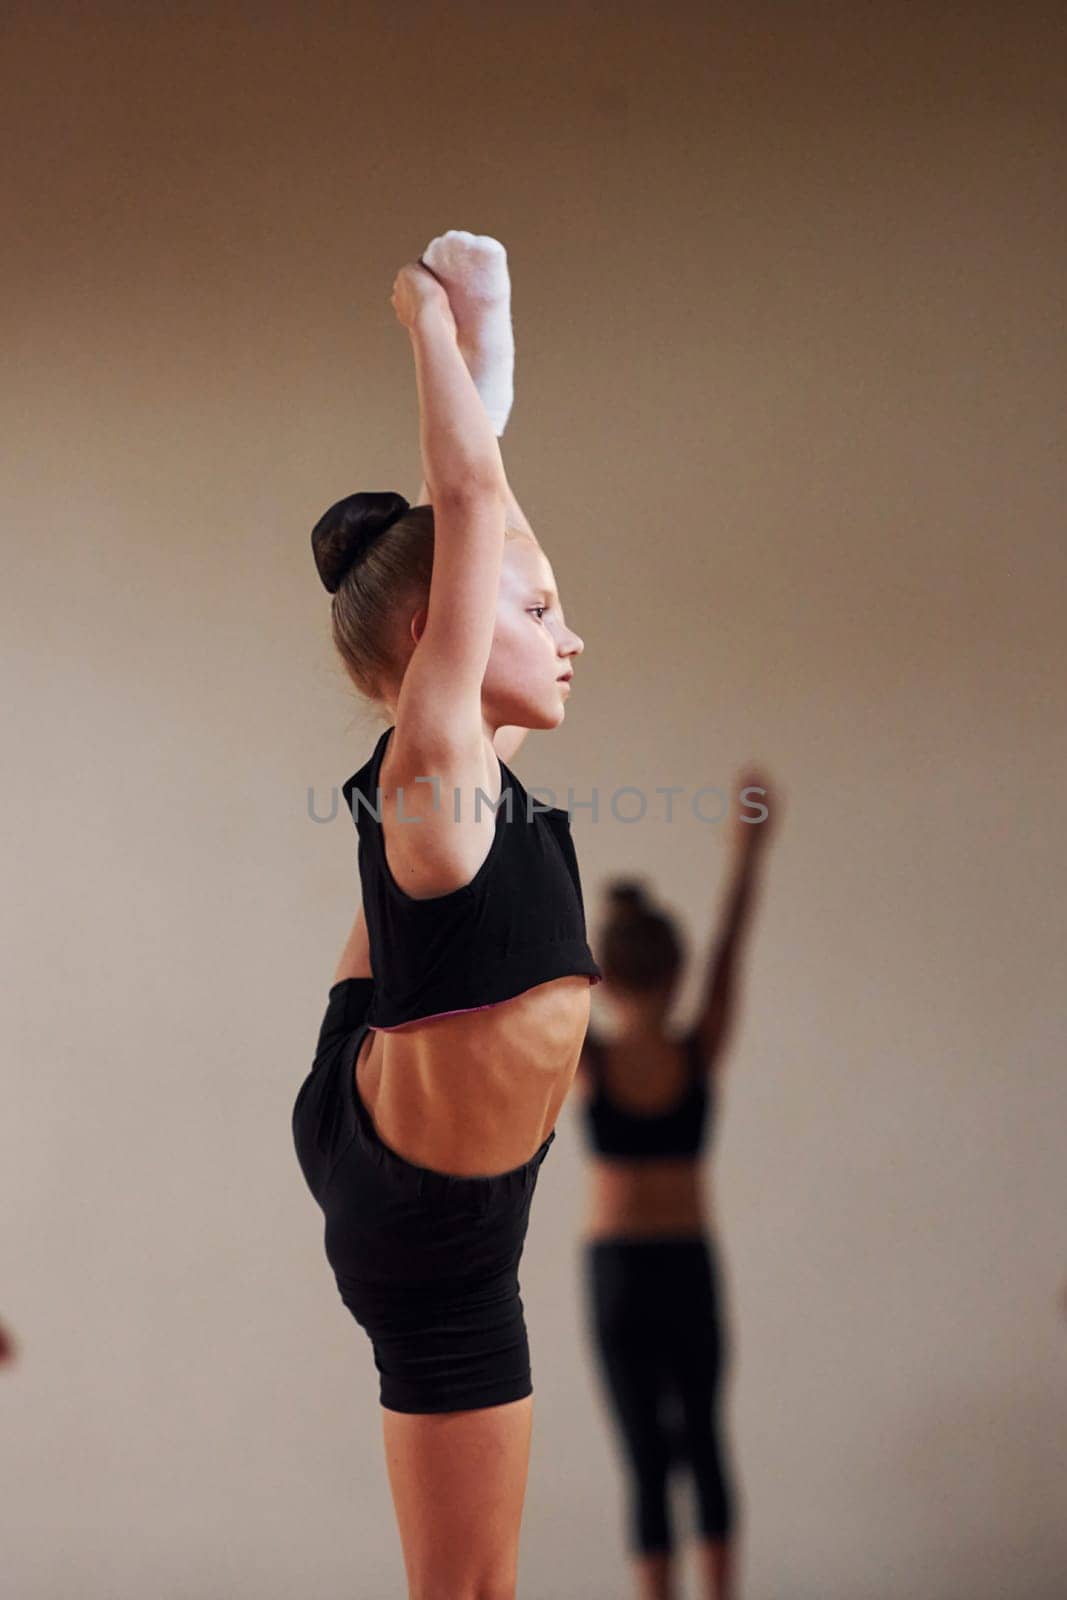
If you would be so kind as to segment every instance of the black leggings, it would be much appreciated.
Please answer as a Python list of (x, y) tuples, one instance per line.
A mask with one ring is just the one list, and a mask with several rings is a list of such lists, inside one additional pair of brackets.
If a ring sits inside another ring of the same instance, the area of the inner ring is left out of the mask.
[[(688, 1464), (695, 1483), (700, 1529), (707, 1539), (727, 1539), (734, 1523), (734, 1501), (719, 1419), (719, 1394), (726, 1347), (720, 1320), (719, 1272), (713, 1241), (707, 1235), (677, 1239), (599, 1239), (588, 1242), (586, 1255), (589, 1314), (603, 1387), (630, 1471), (630, 1548), (642, 1552), (672, 1550), (667, 1478), (673, 1464)], [(665, 1404), (672, 1398), (680, 1414), (673, 1429), (665, 1415)]]

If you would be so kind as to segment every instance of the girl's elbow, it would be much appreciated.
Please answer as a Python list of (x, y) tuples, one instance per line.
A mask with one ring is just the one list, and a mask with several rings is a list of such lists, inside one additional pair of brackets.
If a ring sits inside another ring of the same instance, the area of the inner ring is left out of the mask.
[(474, 463), (463, 467), (440, 484), (431, 486), (435, 510), (445, 507), (457, 511), (465, 511), (495, 504), (503, 508), (507, 502), (507, 485), (502, 475), (489, 464)]

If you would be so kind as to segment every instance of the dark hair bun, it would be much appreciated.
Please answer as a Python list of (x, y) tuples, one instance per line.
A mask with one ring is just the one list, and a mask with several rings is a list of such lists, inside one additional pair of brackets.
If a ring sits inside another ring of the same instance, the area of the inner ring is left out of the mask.
[(615, 914), (624, 913), (646, 914), (650, 908), (647, 903), (643, 885), (635, 880), (617, 880), (608, 887), (608, 899), (611, 912)]
[(391, 492), (363, 492), (350, 495), (331, 506), (316, 523), (311, 535), (313, 554), (320, 577), (329, 593), (336, 593), (348, 571), (376, 539), (411, 508), (403, 495)]
[(646, 881), (619, 877), (606, 885), (606, 906), (596, 941), (596, 956), (603, 973), (618, 989), (636, 994), (673, 986), (682, 970), (684, 943), (673, 920), (646, 891)]

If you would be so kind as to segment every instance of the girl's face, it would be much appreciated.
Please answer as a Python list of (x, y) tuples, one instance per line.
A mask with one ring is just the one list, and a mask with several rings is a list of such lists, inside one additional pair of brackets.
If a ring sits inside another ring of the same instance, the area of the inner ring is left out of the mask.
[(504, 544), (495, 631), (482, 687), (483, 711), (495, 726), (511, 725), (544, 730), (557, 727), (563, 720), (570, 686), (560, 678), (572, 672), (574, 659), (584, 650), (584, 642), (565, 622), (549, 561), (535, 539), (525, 534), (508, 536)]

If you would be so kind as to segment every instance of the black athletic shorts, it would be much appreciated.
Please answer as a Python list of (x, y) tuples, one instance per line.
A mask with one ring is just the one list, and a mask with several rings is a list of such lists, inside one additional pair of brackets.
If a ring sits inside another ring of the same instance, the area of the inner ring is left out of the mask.
[(532, 1394), (531, 1365), (518, 1273), (538, 1171), (556, 1134), (554, 1129), (530, 1159), (516, 1169), (490, 1176), (455, 1176), (412, 1164), (382, 1142), (356, 1089), (355, 1062), (367, 1029), (363, 1021), (372, 990), (372, 979), (345, 979), (331, 988), (312, 1068), (297, 1094), (292, 1116), (294, 1142), (304, 1177), (325, 1218), (325, 1251), (343, 1302), (371, 1339), (383, 1407), (405, 1413), (435, 1413), (481, 1408), (509, 1402)]

